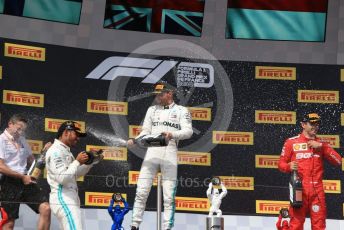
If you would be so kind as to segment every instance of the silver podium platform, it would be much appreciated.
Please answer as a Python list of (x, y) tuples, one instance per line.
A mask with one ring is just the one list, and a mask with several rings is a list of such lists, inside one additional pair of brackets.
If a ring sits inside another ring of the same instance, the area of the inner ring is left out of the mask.
[(224, 230), (224, 218), (222, 217), (218, 217), (215, 216), (211, 217), (207, 217), (206, 220), (206, 230)]

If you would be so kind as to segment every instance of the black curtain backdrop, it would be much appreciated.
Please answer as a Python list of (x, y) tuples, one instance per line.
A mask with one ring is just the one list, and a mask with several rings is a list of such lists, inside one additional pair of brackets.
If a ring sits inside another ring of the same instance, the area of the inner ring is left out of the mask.
[[(208, 178), (216, 175), (223, 176), (254, 177), (254, 190), (229, 190), (227, 197), (223, 200), (222, 209), (225, 214), (259, 215), (256, 211), (256, 200), (267, 200), (288, 201), (289, 195), (288, 185), (289, 175), (280, 172), (274, 168), (255, 168), (255, 155), (279, 155), (285, 140), (301, 132), (298, 121), (294, 124), (260, 124), (255, 122), (255, 110), (295, 111), (298, 118), (307, 112), (314, 111), (318, 112), (322, 118), (320, 134), (338, 135), (342, 138), (341, 113), (343, 109), (343, 84), (340, 80), (340, 66), (330, 65), (263, 63), (228, 61), (219, 61), (228, 76), (221, 76), (215, 67), (215, 85), (210, 88), (197, 88), (193, 89), (185, 87), (179, 93), (184, 96), (190, 94), (190, 98), (184, 104), (190, 108), (205, 104), (211, 109), (212, 121), (193, 121), (193, 125), (197, 130), (191, 140), (182, 141), (180, 147), (186, 149), (208, 132), (213, 120), (220, 118), (231, 119), (228, 127), (215, 127), (221, 131), (254, 132), (254, 145), (214, 144), (211, 150), (201, 145), (199, 149), (194, 148), (190, 151), (207, 152), (211, 153), (211, 166), (179, 165), (178, 177), (191, 178), (190, 186), (178, 185), (177, 196), (185, 197), (206, 198), (205, 193), (208, 186), (202, 184)], [(117, 136), (128, 138), (119, 129), (129, 129), (126, 124), (140, 125), (147, 109), (152, 103), (153, 97), (136, 98), (136, 96), (152, 90), (152, 84), (142, 84), (142, 78), (120, 78), (116, 84), (119, 90), (108, 94), (111, 82), (106, 80), (85, 79), (87, 75), (106, 58), (114, 56), (124, 57), (129, 54), (103, 51), (96, 51), (0, 39), (0, 64), (4, 70), (0, 83), (2, 90), (9, 90), (44, 94), (44, 107), (40, 108), (1, 103), (1, 131), (5, 128), (9, 117), (16, 112), (29, 116), (30, 124), (26, 135), (28, 139), (48, 141), (53, 140), (55, 133), (45, 131), (45, 118), (68, 119), (84, 121), (87, 128), (98, 134), (81, 140), (78, 146), (72, 150), (75, 154), (85, 149), (87, 145), (105, 146), (110, 144), (106, 140)], [(129, 205), (133, 205), (136, 187), (132, 185), (109, 186), (109, 176), (113, 176), (127, 181), (128, 171), (139, 171), (142, 162), (141, 155), (128, 150), (128, 161), (105, 161), (94, 167), (79, 185), (79, 193), (82, 206), (85, 207), (85, 191), (96, 192), (119, 192), (127, 194)], [(46, 48), (46, 61), (38, 61), (4, 56), (4, 46), (5, 42)], [(110, 100), (128, 102), (128, 115), (111, 115), (87, 112), (87, 99)], [(255, 78), (255, 66), (296, 67), (296, 80), (264, 80)], [(298, 103), (297, 91), (301, 89), (314, 90), (330, 90), (339, 91), (339, 103)], [(219, 108), (228, 108), (229, 105), (221, 103), (220, 87), (228, 87), (228, 85), (216, 86), (216, 81), (224, 77), (228, 78), (233, 94), (232, 117), (226, 118)], [(326, 194), (328, 217), (334, 219), (341, 219), (343, 215), (343, 194)], [(324, 179), (343, 181), (343, 173), (341, 168), (336, 168), (325, 162)], [(213, 63), (205, 60), (191, 60), (173, 57), (158, 57), (135, 55), (141, 58), (147, 58), (205, 63)], [(147, 209), (156, 210), (155, 188), (153, 188), (147, 204)], [(174, 68), (161, 79), (175, 85), (176, 68)], [(117, 119), (124, 127), (116, 127), (110, 122)], [(41, 183), (44, 188), (49, 190), (46, 182), (43, 178)], [(336, 149), (339, 153), (343, 153), (343, 147)], [(203, 182), (198, 184), (194, 181)], [(126, 119), (127, 123), (121, 121)]]

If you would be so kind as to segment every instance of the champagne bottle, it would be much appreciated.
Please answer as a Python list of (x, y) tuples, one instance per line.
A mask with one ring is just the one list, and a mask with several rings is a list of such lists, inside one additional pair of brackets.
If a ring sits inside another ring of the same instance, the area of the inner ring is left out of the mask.
[(300, 208), (302, 205), (302, 182), (296, 170), (293, 170), (291, 175), (290, 184), (289, 182), (290, 198), (290, 203), (292, 207), (296, 208)]
[(28, 176), (29, 175), (33, 178), (37, 180), (40, 176), (45, 167), (45, 157), (47, 150), (46, 148), (46, 150), (42, 150), (40, 155), (38, 159), (34, 161), (31, 167), (28, 172)]
[(97, 151), (88, 151), (84, 152), (88, 155), (88, 159), (87, 162), (85, 162), (86, 165), (95, 164), (99, 163), (101, 160), (101, 155), (103, 154), (103, 150), (101, 149)]
[(158, 147), (167, 146), (169, 142), (164, 134), (160, 134), (156, 135), (145, 135), (135, 140), (135, 143), (141, 146), (146, 147)]

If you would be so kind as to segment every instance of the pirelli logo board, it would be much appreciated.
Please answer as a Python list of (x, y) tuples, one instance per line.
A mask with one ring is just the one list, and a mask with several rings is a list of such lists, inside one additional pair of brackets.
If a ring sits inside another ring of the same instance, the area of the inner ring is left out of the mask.
[[(129, 171), (128, 174), (128, 183), (132, 185), (137, 184), (138, 179), (139, 175), (139, 171)], [(154, 181), (157, 180), (156, 178)]]
[(43, 147), (43, 141), (39, 140), (27, 140), (27, 142), (29, 145), (33, 154), (40, 154)]
[(296, 124), (296, 112), (290, 111), (272, 111), (260, 110), (256, 110), (255, 113), (255, 122), (258, 123), (278, 124)]
[(339, 102), (339, 91), (334, 91), (316, 90), (298, 90), (298, 102), (303, 103), (322, 103), (326, 104), (331, 103), (338, 104)]
[(296, 80), (296, 68), (294, 67), (284, 67), (264, 66), (256, 66), (255, 70), (255, 78), (258, 79), (278, 80)]
[[(50, 132), (57, 132), (59, 127), (60, 127), (63, 122), (67, 121), (69, 120), (59, 119), (49, 118), (45, 118), (45, 131)], [(85, 132), (85, 122), (81, 121), (74, 121), (76, 122), (76, 126), (83, 132)]]
[(323, 185), (325, 193), (340, 194), (341, 194), (341, 181), (339, 180), (323, 180)]
[(187, 165), (206, 166), (211, 166), (211, 155), (210, 153), (200, 152), (194, 152), (180, 151), (176, 154), (178, 154), (178, 164), (183, 165)]
[(87, 112), (94, 113), (98, 113), (116, 115), (127, 115), (128, 113), (128, 103), (126, 102), (106, 101), (100, 100), (88, 99), (87, 102)]
[(140, 133), (142, 129), (142, 126), (133, 125), (129, 125), (129, 138), (136, 138)]
[(344, 69), (341, 69), (340, 72), (340, 78), (341, 82), (344, 82)]
[(344, 126), (344, 113), (341, 113), (341, 126)]
[(202, 108), (192, 107), (188, 107), (189, 110), (191, 114), (192, 118), (192, 120), (205, 121), (211, 121), (211, 109), (209, 108)]
[(207, 198), (203, 198), (185, 197), (176, 197), (175, 200), (176, 210), (181, 211), (185, 211), (204, 212), (209, 212), (210, 206), (209, 200)]
[[(94, 192), (85, 192), (85, 206), (105, 207), (108, 207), (112, 198), (113, 193)], [(127, 194), (125, 194), (121, 193), (122, 197), (126, 199), (127, 201)], [(123, 206), (123, 204), (120, 205)]]
[(254, 190), (254, 178), (252, 177), (248, 177), (230, 176), (219, 176), (221, 180), (227, 189), (232, 190)]
[(0, 81), (2, 79), (3, 73), (3, 68), (4, 67), (0, 66)]
[(36, 107), (40, 107), (40, 108), (44, 107), (44, 94), (40, 94), (28, 92), (13, 91), (7, 90), (3, 90), (3, 103), (6, 104), (10, 104), (23, 106)]
[(24, 59), (40, 61), (45, 61), (46, 57), (46, 52), (45, 48), (38, 47), (32, 46), (21, 45), (10, 43), (5, 43), (4, 55), (7, 57), (11, 57)]
[(243, 145), (253, 145), (254, 141), (254, 137), (253, 132), (236, 132), (218, 131), (213, 131), (213, 137), (212, 137), (214, 145), (215, 144), (224, 144)]
[(278, 168), (278, 164), (280, 156), (278, 155), (256, 155), (255, 158), (255, 164), (256, 168), (271, 168), (276, 169)]
[(86, 151), (96, 151), (103, 150), (103, 152), (104, 160), (117, 161), (127, 161), (127, 148), (119, 147), (100, 146), (90, 145), (86, 145)]
[(317, 135), (317, 137), (318, 137), (323, 141), (328, 143), (332, 146), (330, 147), (336, 148), (340, 148), (340, 139), (339, 135)]
[(256, 213), (259, 214), (270, 214), (272, 215), (279, 214), (280, 209), (285, 208), (289, 208), (290, 201), (280, 201), (262, 200), (256, 200)]

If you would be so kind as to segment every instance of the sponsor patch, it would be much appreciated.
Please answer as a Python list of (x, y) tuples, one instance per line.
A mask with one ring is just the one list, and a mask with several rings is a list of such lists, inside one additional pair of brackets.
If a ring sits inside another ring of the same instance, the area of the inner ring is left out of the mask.
[(293, 144), (293, 150), (296, 151), (304, 151), (308, 150), (308, 146), (307, 143), (299, 143), (297, 144)]
[(320, 211), (320, 206), (318, 205), (313, 205), (312, 207), (312, 211), (316, 213)]

